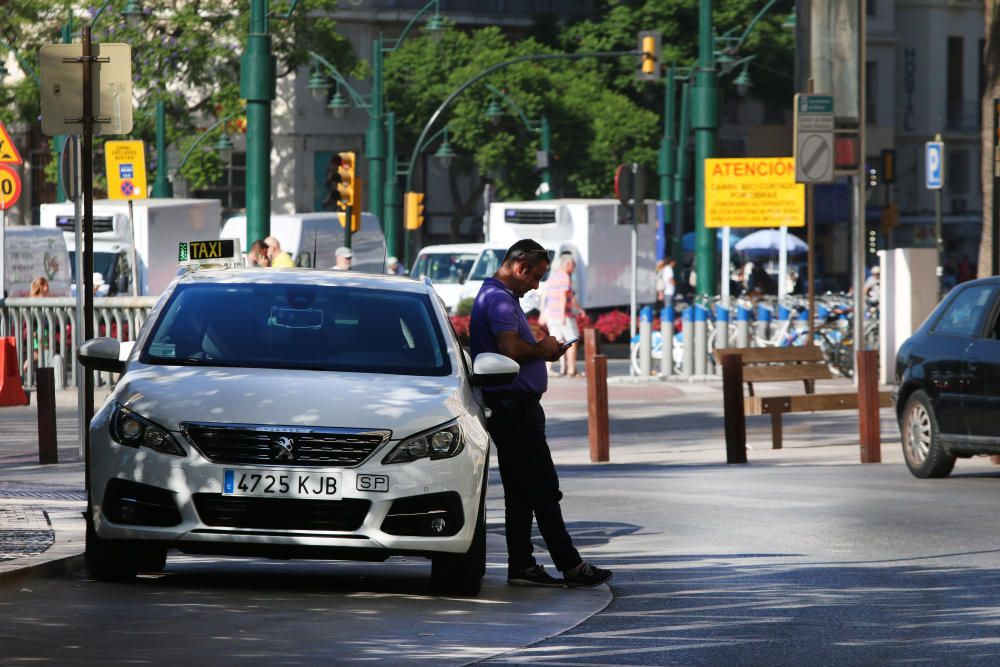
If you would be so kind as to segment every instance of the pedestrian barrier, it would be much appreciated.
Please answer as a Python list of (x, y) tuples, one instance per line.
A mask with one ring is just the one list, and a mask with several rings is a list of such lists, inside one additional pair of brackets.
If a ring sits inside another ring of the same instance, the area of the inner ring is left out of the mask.
[[(79, 379), (76, 360), (76, 349), (82, 341), (77, 339), (80, 328), (76, 326), (76, 299), (68, 297), (47, 297), (43, 298), (16, 298), (0, 299), (0, 336), (11, 337), (15, 344), (14, 364), (21, 386), (33, 390), (36, 385), (36, 368), (49, 366), (65, 369), (55, 380), (57, 386), (77, 386)], [(94, 336), (110, 336), (122, 341), (134, 340), (147, 316), (159, 297), (98, 297), (94, 299)], [(98, 374), (98, 382), (106, 381), (105, 374)]]
[(0, 378), (0, 406), (28, 405), (28, 398), (22, 387), (15, 339), (11, 337), (5, 337), (0, 340), (0, 368), (2, 374)]
[[(770, 414), (772, 426), (772, 449), (782, 449), (782, 414), (792, 412), (809, 412), (858, 409), (862, 436), (862, 462), (878, 462), (881, 456), (874, 453), (879, 448), (878, 413), (879, 407), (891, 407), (891, 392), (878, 392), (877, 386), (877, 366), (873, 352), (863, 353), (864, 360), (872, 366), (864, 370), (872, 377), (859, 378), (868, 383), (864, 392), (815, 394), (815, 381), (834, 377), (819, 348), (813, 345), (781, 348), (733, 348), (714, 351), (723, 368), (724, 395), (728, 396), (736, 391), (733, 386), (747, 385), (748, 394), (742, 402), (742, 410), (734, 410), (732, 405), (727, 404), (726, 415), (727, 453), (731, 444), (727, 439), (731, 431), (734, 435), (739, 431), (728, 424), (731, 419), (742, 419), (746, 416)], [(753, 384), (776, 381), (803, 381), (805, 389), (805, 395), (756, 396)], [(734, 356), (739, 361), (723, 361)], [(876, 383), (874, 391), (870, 388), (872, 380)], [(745, 428), (742, 442), (745, 448)]]

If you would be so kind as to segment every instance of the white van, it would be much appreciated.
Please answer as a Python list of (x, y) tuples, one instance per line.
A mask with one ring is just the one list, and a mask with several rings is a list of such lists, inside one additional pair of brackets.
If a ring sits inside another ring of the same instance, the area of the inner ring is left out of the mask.
[[(481, 265), (484, 254), (492, 256), (495, 252), (494, 247), (481, 243), (448, 244), (425, 246), (418, 254), (409, 275), (415, 278), (427, 277), (431, 279), (435, 291), (444, 302), (449, 312), (453, 313), (466, 291), (466, 284), (475, 268)], [(501, 259), (504, 251), (500, 250), (499, 255)], [(479, 282), (480, 286), (483, 278)]]
[[(336, 264), (335, 252), (337, 248), (344, 245), (344, 229), (336, 212), (315, 212), (313, 213), (272, 214), (270, 220), (270, 234), (277, 238), (284, 252), (288, 253), (298, 267), (332, 268)], [(385, 239), (381, 223), (373, 213), (362, 213), (360, 230), (352, 235), (351, 245), (353, 253), (352, 270), (373, 273), (383, 273), (385, 269)], [(240, 215), (227, 219), (223, 225), (220, 238), (239, 238), (242, 249), (247, 247), (246, 216)]]
[[(458, 301), (468, 298), (475, 298), (486, 278), (491, 277), (498, 269), (506, 253), (507, 246), (492, 244), (477, 244), (482, 249), (468, 277), (462, 285)], [(531, 313), (540, 309), (541, 303), (541, 294), (544, 290), (544, 285), (548, 278), (549, 270), (543, 275), (538, 289), (527, 292), (520, 300), (520, 304), (525, 313)], [(556, 255), (556, 248), (548, 247), (550, 264)]]
[(71, 261), (62, 232), (57, 229), (51, 229), (34, 226), (0, 227), (0, 273), (0, 295), (12, 298), (30, 296), (31, 283), (37, 278), (45, 277), (49, 285), (48, 296), (57, 297), (71, 296)]

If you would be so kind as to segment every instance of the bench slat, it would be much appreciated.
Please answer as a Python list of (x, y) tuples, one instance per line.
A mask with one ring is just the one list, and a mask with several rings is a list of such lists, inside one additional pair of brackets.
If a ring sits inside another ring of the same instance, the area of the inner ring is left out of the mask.
[(818, 362), (824, 360), (823, 352), (819, 347), (811, 345), (803, 346), (744, 348), (726, 348), (714, 350), (713, 354), (717, 362), (721, 363), (721, 356), (728, 354), (741, 354), (743, 365), (774, 362)]
[[(755, 397), (745, 397), (744, 408), (747, 415), (760, 415), (777, 413), (826, 411), (852, 409), (858, 409), (858, 393), (835, 393), (833, 394), (817, 394), (786, 396)], [(892, 407), (892, 391), (881, 391), (879, 395), (879, 408)]]
[(800, 364), (761, 366), (748, 366), (743, 368), (743, 380), (748, 383), (801, 380), (832, 379), (833, 375), (828, 366), (823, 363), (804, 363)]

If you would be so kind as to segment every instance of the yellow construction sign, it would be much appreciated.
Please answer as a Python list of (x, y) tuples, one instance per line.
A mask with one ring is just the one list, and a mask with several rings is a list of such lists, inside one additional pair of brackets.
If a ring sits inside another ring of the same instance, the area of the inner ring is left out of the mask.
[(795, 163), (792, 157), (776, 158), (720, 158), (706, 159), (704, 165), (705, 201), (705, 226), (710, 228), (725, 227), (796, 227), (805, 225), (805, 187), (795, 181)]
[(126, 141), (106, 141), (105, 150), (108, 190), (108, 198), (113, 199), (133, 200), (145, 198), (149, 196), (147, 188), (143, 141), (136, 140)]

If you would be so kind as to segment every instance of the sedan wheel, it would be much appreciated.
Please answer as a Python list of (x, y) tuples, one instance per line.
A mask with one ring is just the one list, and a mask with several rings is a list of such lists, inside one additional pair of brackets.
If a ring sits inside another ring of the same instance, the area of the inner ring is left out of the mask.
[(912, 474), (919, 478), (936, 478), (949, 476), (954, 466), (956, 458), (949, 454), (941, 444), (937, 422), (928, 398), (924, 392), (918, 391), (912, 394), (906, 404), (900, 425), (901, 429), (903, 453), (908, 467)]

